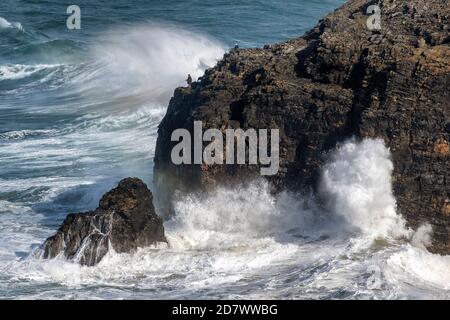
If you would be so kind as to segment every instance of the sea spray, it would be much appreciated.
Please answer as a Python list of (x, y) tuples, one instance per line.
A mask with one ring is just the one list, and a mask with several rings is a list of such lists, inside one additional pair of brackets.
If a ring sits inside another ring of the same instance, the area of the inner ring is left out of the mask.
[(0, 81), (7, 80), (15, 80), (20, 79), (31, 76), (42, 71), (47, 69), (51, 71), (56, 69), (61, 65), (48, 65), (44, 64), (30, 65), (25, 65), (18, 64), (14, 65), (0, 65)]
[[(93, 295), (88, 289), (93, 286), (102, 288), (95, 296), (119, 297), (129, 290), (133, 290), (132, 298), (145, 297), (150, 289), (159, 298), (199, 297), (206, 292), (212, 297), (219, 298), (237, 297), (236, 292), (242, 297), (261, 298), (303, 297), (322, 298), (324, 287), (329, 297), (338, 297), (341, 292), (351, 290), (354, 298), (395, 298), (410, 297), (419, 292), (423, 298), (425, 288), (429, 297), (436, 297), (446, 285), (439, 284), (439, 279), (447, 279), (449, 259), (428, 253), (407, 243), (399, 242), (376, 250), (370, 249), (371, 235), (391, 237), (391, 231), (403, 225), (392, 224), (391, 228), (383, 229), (380, 224), (396, 221), (390, 208), (394, 208), (388, 174), (392, 168), (388, 150), (380, 140), (365, 140), (361, 142), (350, 141), (343, 144), (331, 156), (323, 171), (324, 177), (333, 177), (331, 184), (322, 184), (321, 197), (331, 196), (325, 211), (314, 197), (285, 192), (274, 196), (266, 182), (258, 181), (246, 187), (237, 187), (233, 189), (219, 188), (207, 194), (182, 197), (176, 204), (177, 215), (165, 225), (169, 246), (143, 248), (132, 254), (109, 253), (96, 267), (88, 268), (60, 259), (46, 261), (33, 258), (13, 262), (1, 270), (21, 279), (27, 279), (27, 283), (56, 283), (65, 287), (81, 289), (75, 299)], [(380, 195), (381, 189), (389, 192), (382, 205), (375, 206), (372, 201), (362, 201), (367, 208), (348, 205), (347, 193), (357, 188), (364, 190), (359, 192)], [(367, 284), (367, 274), (372, 266), (378, 267), (381, 281), (379, 289), (373, 291)], [(350, 238), (366, 243), (366, 249), (356, 248)], [(417, 280), (417, 289), (407, 285), (411, 277)], [(365, 171), (363, 165), (373, 161), (374, 167)], [(380, 186), (374, 182), (380, 177), (387, 180)], [(52, 297), (51, 291), (33, 297)], [(344, 169), (348, 175), (339, 175), (337, 171)], [(433, 271), (425, 274), (421, 271), (423, 267)], [(372, 222), (371, 226), (364, 225), (365, 218)], [(111, 289), (121, 287), (120, 293)], [(352, 227), (350, 233), (346, 225)]]
[(150, 23), (148, 24), (112, 30), (99, 41), (92, 49), (92, 56), (104, 66), (104, 72), (99, 79), (101, 85), (107, 79), (107, 89), (114, 93), (117, 89), (128, 94), (145, 94), (150, 101), (157, 101), (166, 105), (173, 93), (174, 88), (185, 85), (185, 80), (190, 73), (195, 81), (204, 73), (206, 69), (215, 65), (225, 52), (223, 45), (208, 36), (192, 32), (177, 26), (164, 24)]
[[(300, 224), (301, 215), (297, 215), (300, 202), (296, 201), (289, 202), (295, 206), (283, 207), (276, 197), (270, 193), (270, 189), (268, 183), (261, 180), (247, 186), (238, 186), (233, 189), (219, 187), (205, 197), (200, 195), (192, 195), (182, 198), (175, 203), (175, 217), (167, 225), (169, 238), (173, 234), (179, 235), (190, 248), (216, 248), (240, 245), (254, 239), (274, 236), (294, 228)], [(180, 241), (173, 239), (178, 243)]]
[[(438, 298), (445, 299), (450, 299), (450, 256), (443, 256), (431, 253), (425, 250), (409, 245), (405, 245), (387, 259), (387, 261), (384, 272), (390, 282), (401, 287), (403, 283), (414, 284), (427, 290), (446, 290), (436, 297)], [(423, 299), (422, 295), (418, 295), (414, 298)]]
[(21, 23), (17, 22), (10, 22), (4, 18), (0, 17), (0, 31), (3, 29), (16, 29), (22, 32), (24, 31), (24, 29)]
[(169, 229), (181, 234), (191, 246), (213, 247), (240, 240), (291, 233), (298, 236), (317, 238), (324, 236), (347, 237), (354, 233), (373, 238), (395, 238), (411, 236), (411, 231), (406, 228), (404, 219), (396, 211), (396, 201), (392, 191), (391, 175), (393, 167), (389, 151), (382, 140), (367, 139), (360, 142), (353, 140), (345, 142), (330, 154), (329, 160), (323, 168), (318, 195), (283, 192), (277, 195), (271, 193), (269, 184), (262, 179), (245, 187), (237, 186), (233, 189), (220, 187), (206, 194), (185, 196), (175, 202), (176, 216), (168, 223)]
[[(0, 292), (2, 298), (135, 299), (294, 298), (313, 299), (450, 298), (449, 258), (433, 255), (402, 240), (374, 241), (345, 214), (335, 214), (333, 200), (325, 207), (311, 195), (285, 194), (275, 197), (261, 189), (253, 198), (231, 195), (246, 189), (219, 190), (212, 200), (236, 201), (234, 218), (241, 209), (263, 208), (261, 224), (256, 211), (249, 213), (254, 224), (245, 223), (243, 213), (223, 231), (218, 224), (199, 221), (199, 226), (188, 222), (197, 220), (194, 209), (185, 211), (185, 221), (174, 221), (169, 232), (172, 239), (170, 247), (143, 248), (132, 254), (112, 254), (96, 267), (86, 268), (64, 260), (41, 261), (25, 255), (53, 232), (68, 213), (96, 207), (100, 196), (122, 177), (136, 175), (150, 181), (157, 127), (175, 87), (183, 84), (189, 71), (194, 76), (198, 59), (192, 59), (195, 65), (178, 68), (178, 59), (184, 59), (169, 51), (170, 60), (157, 59), (171, 68), (145, 68), (156, 63), (147, 59), (140, 49), (153, 45), (145, 36), (131, 43), (126, 58), (110, 64), (116, 51), (126, 52), (128, 24), (149, 19), (168, 19), (207, 30), (231, 46), (237, 39), (241, 47), (257, 47), (299, 35), (316, 24), (318, 18), (345, 1), (277, 1), (268, 6), (238, 2), (232, 6), (221, 3), (187, 2), (170, 3), (161, 1), (157, 8), (151, 0), (138, 7), (119, 0), (113, 6), (93, 5), (93, 1), (79, 0), (91, 9), (83, 32), (68, 32), (64, 24), (65, 16), (59, 4), (45, 2), (45, 10), (34, 10), (39, 4), (31, 2), (29, 10), (10, 11), (5, 19), (23, 22), (28, 32), (24, 33), (9, 26), (0, 30), (2, 44), (0, 51), (4, 66), (32, 65), (60, 63), (64, 66), (20, 74), (16, 80), (15, 69), (1, 83), (1, 109), (0, 162), (2, 170), (0, 212), (2, 219), (0, 226)], [(191, 197), (193, 208), (207, 209), (216, 221), (229, 223), (222, 208), (218, 219), (213, 203), (203, 204), (209, 197)], [(382, 284), (376, 291), (366, 287), (372, 265), (380, 267)], [(158, 79), (168, 79), (165, 74), (155, 75), (148, 81), (148, 70), (173, 70), (172, 65), (180, 70), (166, 81), (167, 87), (159, 87)], [(217, 59), (222, 56), (222, 45), (197, 50), (200, 55), (213, 51), (218, 52)], [(417, 246), (427, 242), (427, 229), (423, 231), (412, 242)], [(360, 241), (363, 249), (356, 253), (351, 238)], [(189, 35), (184, 43), (194, 51), (196, 44)], [(111, 26), (117, 29), (103, 39), (103, 31)], [(180, 56), (184, 54), (184, 47), (172, 46)], [(135, 69), (127, 70), (128, 64), (140, 60)], [(193, 35), (216, 43), (211, 36)], [(265, 207), (280, 211), (271, 214)], [(222, 10), (213, 10), (217, 4)], [(61, 17), (54, 20), (53, 13)]]
[(366, 139), (359, 143), (353, 140), (347, 142), (338, 147), (336, 151), (331, 155), (329, 163), (324, 166), (320, 186), (320, 193), (326, 202), (327, 208), (337, 215), (344, 217), (350, 226), (363, 233), (375, 237), (398, 237), (407, 236), (408, 232), (405, 227), (405, 221), (396, 211), (397, 205), (392, 190), (391, 176), (393, 169), (393, 164), (390, 158), (390, 153), (382, 140)]
[(432, 226), (429, 224), (425, 224), (421, 226), (417, 229), (417, 230), (413, 235), (411, 240), (411, 244), (416, 247), (421, 249), (426, 250), (426, 248), (432, 245), (432, 237), (431, 237), (433, 230)]

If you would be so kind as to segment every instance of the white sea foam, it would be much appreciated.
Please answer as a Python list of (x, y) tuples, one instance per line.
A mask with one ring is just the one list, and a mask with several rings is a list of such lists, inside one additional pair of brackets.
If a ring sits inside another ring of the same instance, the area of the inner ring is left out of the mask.
[(396, 211), (396, 201), (393, 195), (391, 176), (393, 168), (393, 164), (390, 158), (390, 152), (385, 146), (382, 140), (375, 140), (367, 139), (359, 143), (350, 141), (340, 146), (331, 157), (331, 161), (324, 167), (321, 183), (321, 194), (326, 200), (328, 209), (345, 218), (348, 223), (358, 230), (375, 237), (383, 237), (390, 236), (395, 237), (410, 236), (409, 232), (405, 226), (405, 221)]
[[(169, 244), (140, 249), (134, 254), (109, 253), (96, 267), (83, 267), (60, 258), (53, 260), (28, 259), (11, 263), (2, 270), (28, 283), (56, 283), (76, 290), (73, 299), (96, 296), (106, 298), (122, 297), (188, 298), (209, 296), (219, 298), (241, 297), (266, 298), (296, 297), (323, 298), (325, 292), (331, 297), (341, 297), (340, 292), (352, 292), (349, 297), (364, 298), (450, 297), (447, 293), (450, 262), (447, 257), (436, 256), (402, 241), (396, 242), (396, 236), (409, 233), (395, 214), (395, 202), (392, 198), (389, 173), (392, 168), (388, 151), (381, 140), (367, 140), (360, 142), (351, 141), (342, 145), (331, 157), (323, 172), (324, 181), (319, 198), (330, 197), (325, 212), (315, 202), (314, 197), (286, 193), (276, 196), (270, 193), (268, 185), (259, 181), (247, 187), (232, 189), (220, 188), (206, 195), (182, 197), (175, 205), (177, 216), (165, 224)], [(380, 268), (380, 288), (373, 290), (367, 285), (372, 265)], [(426, 243), (429, 228), (425, 227), (413, 237), (413, 243)], [(392, 239), (380, 249), (370, 248), (374, 236)], [(36, 298), (49, 298), (55, 295), (49, 291), (30, 296)], [(363, 200), (353, 204), (347, 191)], [(84, 289), (94, 285), (100, 289), (94, 292)], [(371, 196), (380, 196), (381, 202), (373, 202)], [(345, 169), (348, 175), (340, 175), (338, 171)], [(364, 164), (370, 167), (363, 171)], [(379, 192), (388, 192), (383, 197)], [(122, 288), (117, 293), (114, 288)]]
[[(102, 73), (98, 79), (100, 83), (104, 83), (105, 78), (108, 79), (108, 90), (114, 93), (119, 89), (121, 93), (125, 93), (129, 95), (144, 94), (149, 99), (166, 104), (176, 87), (186, 85), (185, 80), (190, 73), (194, 80), (201, 76), (207, 68), (212, 67), (224, 54), (223, 46), (218, 42), (204, 35), (194, 33), (179, 27), (152, 23), (150, 24), (113, 30), (100, 41), (92, 50), (93, 55), (103, 66)], [(99, 82), (94, 81), (91, 85), (96, 86)]]
[(53, 70), (61, 66), (57, 64), (39, 64), (35, 65), (9, 64), (7, 65), (0, 65), (0, 80), (15, 80), (24, 78), (46, 69)]
[[(0, 135), (0, 164), (11, 171), (26, 172), (34, 169), (33, 177), (1, 178), (0, 183), (2, 196), (13, 198), (19, 193), (22, 201), (30, 206), (37, 202), (40, 210), (50, 209), (49, 215), (64, 209), (69, 202), (71, 210), (92, 208), (96, 206), (101, 195), (126, 175), (149, 175), (156, 139), (156, 130), (175, 87), (183, 84), (189, 72), (195, 78), (207, 68), (213, 66), (224, 52), (219, 43), (206, 37), (176, 28), (152, 25), (108, 33), (92, 50), (91, 60), (76, 67), (51, 65), (7, 65), (1, 67), (0, 80), (23, 79), (42, 71), (55, 70), (54, 74), (46, 72), (32, 85), (51, 80), (47, 85), (64, 85), (67, 92), (82, 98), (72, 105), (70, 98), (63, 106), (32, 107), (35, 114), (65, 114), (69, 111), (81, 114), (76, 120), (55, 129), (23, 130), (5, 132)], [(190, 268), (198, 271), (196, 282), (205, 278), (201, 271), (203, 263), (209, 259), (209, 253), (192, 255), (186, 253), (186, 248), (161, 250), (148, 248), (131, 255), (110, 253), (98, 267), (86, 268), (61, 259), (42, 261), (34, 256), (24, 259), (15, 257), (15, 250), (23, 250), (32, 244), (41, 243), (51, 233), (37, 221), (30, 218), (35, 212), (25, 205), (18, 205), (13, 215), (10, 204), (1, 219), (12, 223), (4, 223), (1, 232), (4, 245), (0, 245), (0, 272), (17, 285), (16, 292), (29, 285), (33, 287), (37, 283), (59, 284), (76, 287), (97, 283), (108, 287), (112, 284), (126, 288), (140, 285), (142, 278), (146, 279), (141, 286), (145, 289), (153, 287), (165, 276), (182, 276)], [(53, 296), (59, 289), (39, 293), (33, 296), (41, 298)], [(20, 214), (28, 223), (18, 219), (14, 225), (15, 213)], [(0, 282), (0, 293), (8, 282)], [(49, 217), (41, 216), (41, 220), (48, 221)], [(83, 173), (83, 178), (79, 178), (80, 169)], [(52, 215), (51, 224), (56, 220)]]
[[(37, 200), (62, 205), (68, 196), (75, 205), (95, 207), (102, 192), (113, 186), (119, 177), (152, 170), (148, 165), (154, 155), (157, 127), (175, 87), (183, 84), (189, 72), (196, 80), (224, 54), (222, 45), (209, 37), (171, 26), (151, 24), (112, 31), (92, 49), (92, 61), (65, 72), (53, 65), (23, 66), (0, 66), (0, 79), (21, 79), (49, 67), (61, 72), (62, 82), (70, 85), (71, 93), (84, 98), (72, 106), (81, 114), (75, 121), (57, 129), (11, 131), (0, 135), (0, 164), (12, 171), (32, 170), (36, 173), (45, 172), (42, 176), (0, 179), (0, 192), (11, 201), (0, 201), (2, 220), (0, 235), (0, 293), (13, 284), (18, 297), (43, 298), (244, 298), (343, 298), (365, 298), (450, 297), (448, 291), (449, 259), (425, 252), (424, 248), (429, 242), (429, 226), (422, 227), (415, 233), (405, 228), (404, 221), (397, 212), (391, 184), (392, 163), (388, 150), (381, 140), (348, 141), (331, 154), (329, 162), (324, 166), (319, 195), (303, 195), (285, 192), (275, 197), (266, 183), (259, 181), (246, 187), (219, 188), (207, 194), (183, 196), (175, 203), (176, 217), (165, 224), (169, 245), (141, 249), (131, 254), (109, 253), (98, 266), (88, 268), (63, 259), (43, 260), (34, 257), (24, 258), (23, 252), (30, 251), (30, 244), (40, 243), (55, 230), (49, 230), (45, 216), (36, 213), (31, 205)], [(382, 285), (377, 291), (367, 287), (368, 268), (374, 265), (381, 269)], [(16, 192), (28, 199), (29, 204), (12, 202)], [(67, 112), (69, 105), (65, 104), (52, 112)], [(64, 168), (76, 168), (67, 175), (60, 174)], [(49, 289), (44, 291), (39, 289), (42, 283)]]
[(57, 133), (57, 130), (52, 129), (50, 130), (24, 130), (12, 131), (1, 133), (0, 134), (0, 140), (19, 140), (30, 137), (43, 136), (48, 136)]
[(13, 28), (16, 29), (20, 31), (24, 31), (24, 29), (20, 22), (10, 22), (5, 19), (1, 17), (0, 18), (0, 30), (3, 29), (9, 29)]
[(271, 195), (267, 183), (260, 182), (245, 188), (241, 187), (235, 189), (219, 188), (207, 196), (187, 196), (176, 202), (175, 208), (176, 214), (174, 219), (167, 224), (171, 246), (200, 249), (209, 248), (217, 248), (242, 244), (257, 238), (274, 235), (280, 232), (285, 232), (296, 226), (295, 213), (284, 212), (279, 206), (275, 197)]
[(43, 229), (39, 226), (39, 222), (42, 218), (42, 215), (36, 213), (28, 206), (14, 203), (8, 201), (0, 200), (0, 217), (2, 222), (0, 225), (0, 261), (15, 259), (17, 259), (16, 253), (19, 252), (23, 255), (29, 251), (29, 246), (40, 242), (39, 236), (47, 236), (52, 231), (47, 229)]
[(8, 28), (10, 27), (10, 23), (5, 19), (1, 17), (0, 18), (0, 28)]
[(432, 245), (432, 233), (433, 229), (431, 225), (430, 224), (426, 224), (419, 227), (412, 237), (411, 242), (414, 246), (421, 249), (426, 250), (426, 248)]
[(422, 286), (426, 288), (435, 288), (448, 291), (441, 294), (440, 298), (450, 298), (450, 256), (443, 256), (430, 253), (422, 249), (407, 245), (387, 259), (387, 267), (385, 271), (390, 280), (396, 283), (403, 282), (411, 286)]

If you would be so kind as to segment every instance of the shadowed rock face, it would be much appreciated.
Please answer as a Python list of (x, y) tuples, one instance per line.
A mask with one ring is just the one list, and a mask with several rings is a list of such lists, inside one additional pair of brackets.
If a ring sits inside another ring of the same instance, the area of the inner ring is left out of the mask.
[[(204, 128), (280, 129), (280, 172), (269, 179), (276, 190), (288, 189), (299, 190), (317, 187), (321, 166), (326, 160), (325, 153), (352, 136), (359, 138), (382, 138), (392, 153), (394, 165), (393, 184), (399, 210), (414, 228), (425, 222), (432, 223), (434, 231), (433, 252), (450, 254), (450, 189), (449, 185), (450, 135), (450, 34), (450, 7), (447, 0), (376, 1), (352, 0), (319, 22), (317, 26), (301, 38), (259, 49), (234, 50), (227, 55), (199, 81), (186, 88), (177, 88), (166, 115), (159, 128), (155, 162), (155, 186), (162, 195), (170, 195), (175, 190), (207, 189), (220, 183), (232, 183), (258, 175), (259, 167), (220, 165), (173, 165), (170, 156), (175, 142), (171, 142), (171, 134), (175, 129), (185, 128), (192, 132), (194, 121), (202, 121)], [(382, 30), (373, 32), (367, 28), (367, 6), (380, 2), (382, 14)]]
[(43, 244), (44, 258), (53, 258), (62, 253), (68, 259), (74, 260), (84, 265), (92, 266), (98, 263), (111, 248), (118, 253), (130, 252), (140, 247), (145, 247), (160, 242), (166, 242), (162, 219), (156, 215), (153, 204), (153, 197), (151, 192), (141, 180), (134, 178), (128, 178), (121, 181), (117, 187), (103, 196), (97, 210), (86, 213), (69, 214), (55, 235), (51, 237)]

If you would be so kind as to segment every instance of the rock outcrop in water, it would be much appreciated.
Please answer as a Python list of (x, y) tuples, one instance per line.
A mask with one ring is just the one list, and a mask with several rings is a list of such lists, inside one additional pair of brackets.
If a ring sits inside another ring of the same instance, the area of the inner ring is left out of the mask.
[[(384, 0), (379, 1), (353, 0), (319, 22), (315, 28), (300, 38), (258, 49), (241, 49), (230, 51), (214, 68), (207, 71), (202, 79), (186, 88), (177, 88), (166, 115), (159, 128), (155, 162), (155, 184), (159, 193), (169, 195), (175, 190), (207, 189), (220, 183), (231, 183), (259, 175), (258, 166), (230, 165), (172, 165), (171, 151), (176, 142), (171, 142), (171, 134), (175, 129), (185, 128), (192, 132), (194, 121), (202, 121), (204, 128), (280, 129), (280, 172), (269, 179), (276, 190), (302, 190), (317, 187), (321, 167), (326, 159), (326, 152), (334, 148), (336, 144), (354, 136), (358, 138), (383, 138), (392, 153), (394, 165), (393, 184), (399, 210), (414, 229), (427, 221), (433, 226), (434, 234), (432, 251), (450, 255), (450, 137), (450, 46), (450, 7), (447, 0), (412, 1)], [(378, 3), (381, 8), (381, 30), (369, 31), (366, 12), (369, 5)]]
[(134, 178), (128, 178), (121, 181), (117, 187), (103, 196), (98, 207), (95, 211), (68, 215), (64, 222), (55, 235), (46, 240), (43, 246), (44, 258), (53, 258), (62, 253), (68, 259), (76, 261), (83, 265), (92, 266), (98, 263), (111, 248), (116, 252), (121, 253), (130, 252), (138, 248), (152, 245), (158, 242), (166, 242), (162, 220), (155, 212), (153, 204), (153, 197), (151, 192), (141, 180)]

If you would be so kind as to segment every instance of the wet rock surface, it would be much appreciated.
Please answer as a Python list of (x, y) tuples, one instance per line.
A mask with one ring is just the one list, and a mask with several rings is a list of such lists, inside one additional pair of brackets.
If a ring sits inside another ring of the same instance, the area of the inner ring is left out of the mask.
[[(426, 222), (432, 224), (434, 233), (432, 251), (450, 255), (450, 189), (449, 185), (450, 135), (450, 49), (449, 45), (450, 7), (447, 0), (376, 1), (352, 0), (319, 22), (317, 26), (302, 37), (284, 43), (269, 45), (261, 49), (233, 49), (213, 68), (207, 71), (202, 79), (188, 87), (177, 89), (159, 129), (155, 161), (155, 184), (161, 195), (170, 195), (176, 190), (207, 189), (219, 184), (245, 180), (259, 175), (259, 166), (231, 165), (172, 165), (171, 151), (176, 142), (171, 142), (171, 134), (176, 129), (185, 128), (192, 132), (194, 121), (202, 121), (204, 128), (280, 129), (280, 172), (269, 178), (275, 190), (303, 190), (317, 187), (320, 169), (326, 158), (327, 152), (350, 137), (365, 138), (382, 138), (392, 153), (394, 165), (393, 184), (399, 212), (405, 216), (410, 226), (415, 228)], [(367, 23), (367, 6), (378, 3), (381, 8), (381, 30), (369, 30)]]
[(161, 242), (166, 242), (162, 220), (155, 212), (152, 193), (142, 181), (136, 178), (128, 178), (121, 181), (117, 187), (104, 195), (100, 201), (99, 207), (94, 211), (83, 213), (69, 214), (55, 235), (46, 240), (43, 246), (44, 258), (53, 258), (61, 254), (68, 259), (76, 261), (83, 265), (92, 266), (100, 262), (107, 252), (112, 249), (118, 253), (125, 253), (134, 251), (139, 247), (146, 247)]

